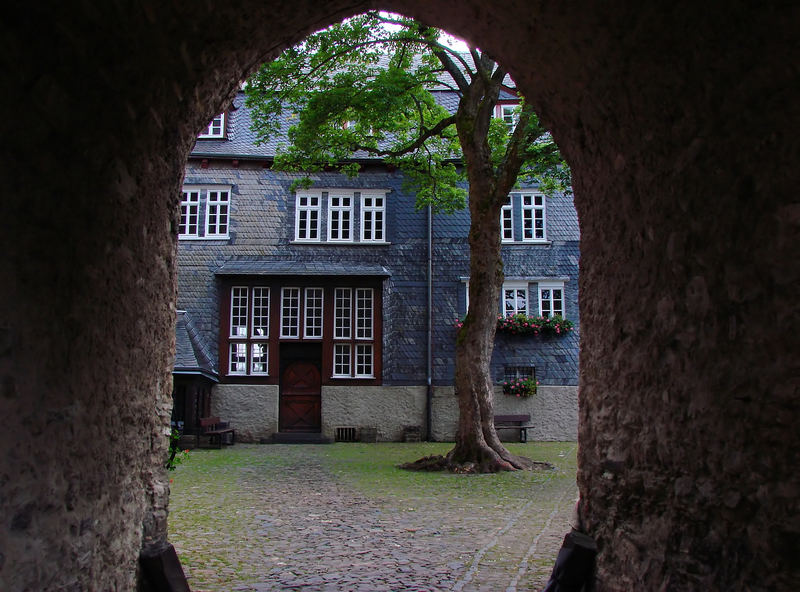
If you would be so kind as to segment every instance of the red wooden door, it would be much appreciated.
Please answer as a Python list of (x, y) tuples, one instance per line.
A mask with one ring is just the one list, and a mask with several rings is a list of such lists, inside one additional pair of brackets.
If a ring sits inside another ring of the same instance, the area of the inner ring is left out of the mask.
[(321, 426), (321, 379), (319, 370), (313, 363), (298, 361), (290, 364), (283, 372), (280, 398), (279, 421), (279, 429), (283, 432), (320, 432)]

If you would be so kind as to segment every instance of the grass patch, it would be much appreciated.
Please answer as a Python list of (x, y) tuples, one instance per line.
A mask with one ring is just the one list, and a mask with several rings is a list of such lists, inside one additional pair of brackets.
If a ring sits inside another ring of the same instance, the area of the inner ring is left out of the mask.
[(531, 487), (545, 487), (549, 482), (566, 478), (574, 480), (576, 467), (575, 443), (549, 443), (506, 444), (510, 452), (536, 460), (548, 461), (556, 468), (550, 471), (520, 471), (491, 474), (457, 474), (442, 472), (418, 472), (399, 469), (398, 464), (433, 454), (446, 454), (452, 447), (452, 443), (419, 443), (335, 444), (327, 447), (323, 454), (327, 466), (337, 478), (363, 493), (368, 493), (406, 498), (467, 498), (478, 499), (511, 497), (516, 498), (529, 496)]

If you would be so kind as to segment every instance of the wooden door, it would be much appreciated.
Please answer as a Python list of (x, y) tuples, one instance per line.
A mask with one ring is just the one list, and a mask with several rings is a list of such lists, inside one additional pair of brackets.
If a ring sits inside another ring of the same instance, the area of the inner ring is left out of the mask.
[(321, 432), (321, 378), (319, 370), (315, 364), (303, 361), (296, 361), (288, 365), (282, 374), (279, 416), (279, 429), (283, 432)]

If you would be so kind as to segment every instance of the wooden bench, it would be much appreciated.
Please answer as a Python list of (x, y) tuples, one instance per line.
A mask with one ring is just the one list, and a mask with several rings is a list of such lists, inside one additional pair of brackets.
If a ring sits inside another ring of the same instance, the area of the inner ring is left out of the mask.
[(519, 436), (520, 442), (525, 443), (527, 442), (527, 429), (534, 427), (530, 422), (530, 414), (518, 414), (516, 415), (494, 415), (494, 426), (496, 430), (505, 429), (515, 429), (519, 430)]
[(207, 417), (205, 418), (200, 418), (200, 432), (197, 439), (197, 446), (200, 447), (200, 437), (205, 436), (209, 437), (209, 445), (213, 445), (216, 440), (217, 447), (221, 449), (223, 442), (223, 437), (227, 441), (227, 434), (230, 434), (230, 442), (224, 442), (233, 445), (235, 441), (235, 433), (234, 428), (229, 427), (228, 422), (222, 422), (219, 417)]

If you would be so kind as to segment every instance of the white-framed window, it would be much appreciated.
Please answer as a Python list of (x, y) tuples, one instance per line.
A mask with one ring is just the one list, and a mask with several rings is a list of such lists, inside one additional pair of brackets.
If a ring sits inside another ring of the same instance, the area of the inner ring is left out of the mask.
[(372, 189), (364, 191), (349, 189), (312, 189), (299, 191), (296, 195), (295, 220), (295, 242), (367, 244), (386, 244), (387, 228), (387, 190)]
[(249, 291), (247, 287), (241, 287), (235, 286), (231, 288), (230, 325), (230, 337), (236, 337), (241, 338), (247, 336), (248, 320), (248, 293)]
[(252, 343), (251, 375), (268, 375), (269, 361), (268, 351), (269, 349), (269, 344), (265, 342)]
[(299, 324), (300, 318), (300, 288), (292, 287), (283, 287), (281, 290), (281, 338), (299, 338), (300, 334)]
[[(182, 189), (180, 205), (180, 222), (178, 232), (179, 239), (201, 239), (217, 240), (229, 238), (230, 214), (232, 187), (228, 185), (185, 185)], [(205, 220), (203, 225), (200, 220)]]
[(564, 284), (561, 282), (540, 282), (538, 286), (539, 302), (539, 307), (540, 315), (546, 317), (559, 316), (563, 317), (565, 313), (564, 303)]
[(385, 194), (378, 195), (374, 194), (362, 194), (361, 217), (361, 242), (385, 242), (385, 236), (384, 227), (385, 221), (385, 213), (386, 199)]
[(304, 311), (304, 337), (312, 339), (321, 339), (323, 335), (323, 288), (305, 288)]
[(515, 104), (498, 104), (495, 108), (495, 117), (503, 120), (508, 129), (509, 133), (513, 132), (519, 120), (519, 105)]
[(529, 315), (528, 296), (528, 282), (507, 282), (502, 285), (501, 302), (502, 314), (508, 317), (518, 314)]
[(343, 195), (330, 193), (328, 197), (328, 240), (334, 242), (352, 242), (353, 195)]
[(356, 353), (354, 376), (358, 378), (371, 378), (373, 375), (373, 344), (367, 344), (357, 343), (355, 347)]
[(295, 238), (296, 241), (319, 241), (319, 231), (321, 204), (321, 196), (312, 194), (302, 193), (298, 193), (296, 197)]
[(206, 225), (205, 236), (208, 238), (228, 238), (228, 227), (230, 200), (230, 191), (226, 189), (209, 189), (207, 193), (206, 214)]
[(207, 139), (224, 139), (225, 135), (225, 123), (226, 119), (225, 112), (214, 117), (209, 124), (206, 129), (201, 132), (198, 136), (198, 138)]
[(545, 227), (545, 198), (543, 194), (522, 194), (521, 199), (522, 221), (522, 241), (529, 242), (542, 241), (546, 240)]
[(349, 343), (335, 343), (333, 349), (333, 377), (350, 377), (351, 373), (352, 359), (352, 345)]
[(506, 202), (502, 205), (501, 212), (501, 242), (513, 242), (514, 238), (513, 219), (513, 211), (512, 196), (509, 195)]
[(373, 292), (372, 288), (358, 288), (356, 291), (356, 339), (363, 340), (369, 340), (373, 339)]
[(182, 192), (182, 196), (180, 204), (180, 221), (178, 234), (180, 238), (196, 237), (199, 236), (199, 219), (200, 189), (185, 189)]
[(334, 327), (333, 378), (374, 378), (375, 369), (374, 338), (374, 313), (375, 307), (374, 292), (373, 288), (336, 288), (334, 295)]
[(230, 293), (229, 343), (228, 350), (228, 374), (241, 376), (252, 375), (269, 375), (269, 346), (268, 342), (269, 332), (269, 287), (232, 286)]
[(352, 335), (352, 321), (351, 317), (352, 305), (352, 288), (336, 288), (334, 295), (334, 339), (351, 339)]

